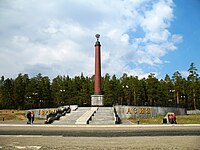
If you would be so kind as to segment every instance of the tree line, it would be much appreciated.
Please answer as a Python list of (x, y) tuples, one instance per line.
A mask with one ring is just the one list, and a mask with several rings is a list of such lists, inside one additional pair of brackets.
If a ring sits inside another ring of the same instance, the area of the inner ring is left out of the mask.
[[(105, 106), (112, 106), (117, 104), (122, 105), (149, 106), (181, 107), (189, 109), (200, 109), (200, 78), (197, 73), (197, 69), (192, 62), (188, 70), (189, 74), (187, 78), (183, 78), (180, 72), (178, 71), (175, 72), (171, 78), (167, 73), (164, 79), (157, 79), (153, 73), (149, 74), (147, 78), (140, 79), (136, 76), (128, 76), (125, 72), (122, 77), (118, 78), (114, 74), (112, 77), (108, 74), (102, 77), (102, 93), (104, 96), (104, 102)], [(14, 79), (10, 78), (6, 78), (2, 75), (0, 82), (0, 109), (25, 109), (36, 108), (57, 107), (63, 105), (71, 105), (75, 104), (81, 106), (90, 106), (91, 102), (91, 95), (93, 95), (94, 80), (94, 76), (90, 77), (85, 77), (82, 73), (80, 76), (76, 76), (72, 78), (68, 76), (61, 76), (59, 75), (51, 81), (48, 76), (42, 76), (42, 74), (38, 74), (37, 76), (31, 78), (26, 74), (20, 74)]]

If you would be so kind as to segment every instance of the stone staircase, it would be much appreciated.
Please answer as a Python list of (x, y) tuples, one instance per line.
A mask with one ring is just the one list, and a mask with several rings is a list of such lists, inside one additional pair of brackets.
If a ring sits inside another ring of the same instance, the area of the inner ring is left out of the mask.
[[(89, 122), (90, 125), (111, 125), (115, 124), (114, 116), (113, 112), (113, 107), (99, 107), (93, 117), (92, 115), (92, 120), (90, 121)], [(60, 120), (55, 121), (51, 124), (58, 125), (68, 125), (83, 124), (78, 122), (81, 122), (78, 120), (82, 119), (81, 120), (85, 118), (84, 115), (88, 113), (86, 112), (90, 112), (92, 107), (77, 107), (79, 108), (75, 111), (72, 111), (64, 116), (60, 118)]]
[(113, 107), (99, 107), (98, 111), (96, 112), (92, 118), (92, 119), (89, 123), (89, 124), (94, 125), (111, 125), (115, 124), (114, 116), (113, 111), (114, 113)]
[(79, 118), (85, 113), (92, 108), (90, 107), (77, 107), (79, 108), (75, 111), (72, 111), (68, 114), (67, 114), (64, 116), (59, 119), (61, 120), (55, 121), (51, 124), (60, 125), (74, 125)]

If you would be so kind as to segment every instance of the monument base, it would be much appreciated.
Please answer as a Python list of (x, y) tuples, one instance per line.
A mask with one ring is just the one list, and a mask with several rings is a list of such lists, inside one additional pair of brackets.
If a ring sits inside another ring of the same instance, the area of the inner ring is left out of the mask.
[(91, 95), (91, 106), (103, 106), (103, 95)]

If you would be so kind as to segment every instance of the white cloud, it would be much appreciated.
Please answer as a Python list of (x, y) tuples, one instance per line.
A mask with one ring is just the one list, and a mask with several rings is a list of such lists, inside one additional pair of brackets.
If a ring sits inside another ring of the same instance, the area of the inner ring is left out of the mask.
[(187, 71), (180, 71), (181, 75), (185, 78), (187, 78), (189, 76), (189, 72)]
[(171, 36), (173, 37), (171, 38), (173, 42), (174, 41), (176, 43), (182, 42), (183, 41), (183, 37), (180, 35), (175, 34)]
[[(132, 70), (130, 68), (128, 72), (126, 72), (130, 77), (130, 75), (134, 76), (138, 76), (139, 78), (140, 79), (145, 78), (149, 78), (147, 77), (151, 74), (149, 73), (145, 73), (144, 70), (143, 70), (140, 68), (136, 68)], [(155, 78), (157, 75), (157, 73), (155, 72), (150, 72), (155, 74)]]
[(163, 1), (158, 1), (158, 2), (153, 4), (153, 6), (151, 10), (145, 12), (145, 14), (144, 18), (142, 22), (142, 27), (143, 25), (144, 30), (151, 32), (160, 32), (158, 31), (168, 28), (170, 24), (170, 22), (173, 18), (173, 14), (172, 3), (168, 1), (162, 0)]
[[(119, 0), (113, 1), (101, 0), (97, 1), (77, 0), (75, 1), (71, 0), (67, 1), (63, 0), (59, 1), (41, 1), (34, 5), (35, 1), (17, 0), (15, 1), (9, 1), (0, 4), (0, 19), (3, 20), (0, 26), (0, 48), (1, 68), (0, 75), (4, 75), (10, 77), (15, 77), (19, 73), (27, 73), (32, 76), (40, 72), (53, 77), (57, 76), (58, 74), (78, 75), (82, 72), (86, 75), (91, 76), (94, 72), (94, 49), (95, 37), (96, 32), (101, 34), (100, 40), (102, 45), (102, 73), (107, 73), (120, 75), (127, 72), (143, 77), (150, 73), (151, 69), (145, 70), (137, 69), (146, 64), (147, 68), (154, 68), (159, 65), (163, 64), (167, 60), (162, 60), (163, 56), (176, 49), (176, 44), (182, 41), (182, 36), (170, 33), (169, 28), (174, 17), (173, 12), (173, 2), (170, 0), (151, 1), (141, 0)], [(139, 28), (143, 33), (135, 36)]]
[(167, 39), (168, 41), (168, 37), (170, 36), (170, 34), (168, 30), (164, 29), (165, 30), (154, 32), (147, 32), (146, 37), (147, 39), (151, 41), (160, 44), (158, 43), (165, 42)]

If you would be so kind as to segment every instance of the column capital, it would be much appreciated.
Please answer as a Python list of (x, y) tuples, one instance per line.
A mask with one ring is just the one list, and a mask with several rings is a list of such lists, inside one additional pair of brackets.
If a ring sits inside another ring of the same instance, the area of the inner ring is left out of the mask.
[(96, 43), (95, 44), (95, 48), (97, 46), (101, 46), (100, 41), (99, 43), (100, 34), (96, 34), (95, 36), (97, 39)]
[(96, 46), (100, 46), (101, 48), (101, 45), (99, 41), (96, 41), (95, 46), (96, 48)]

